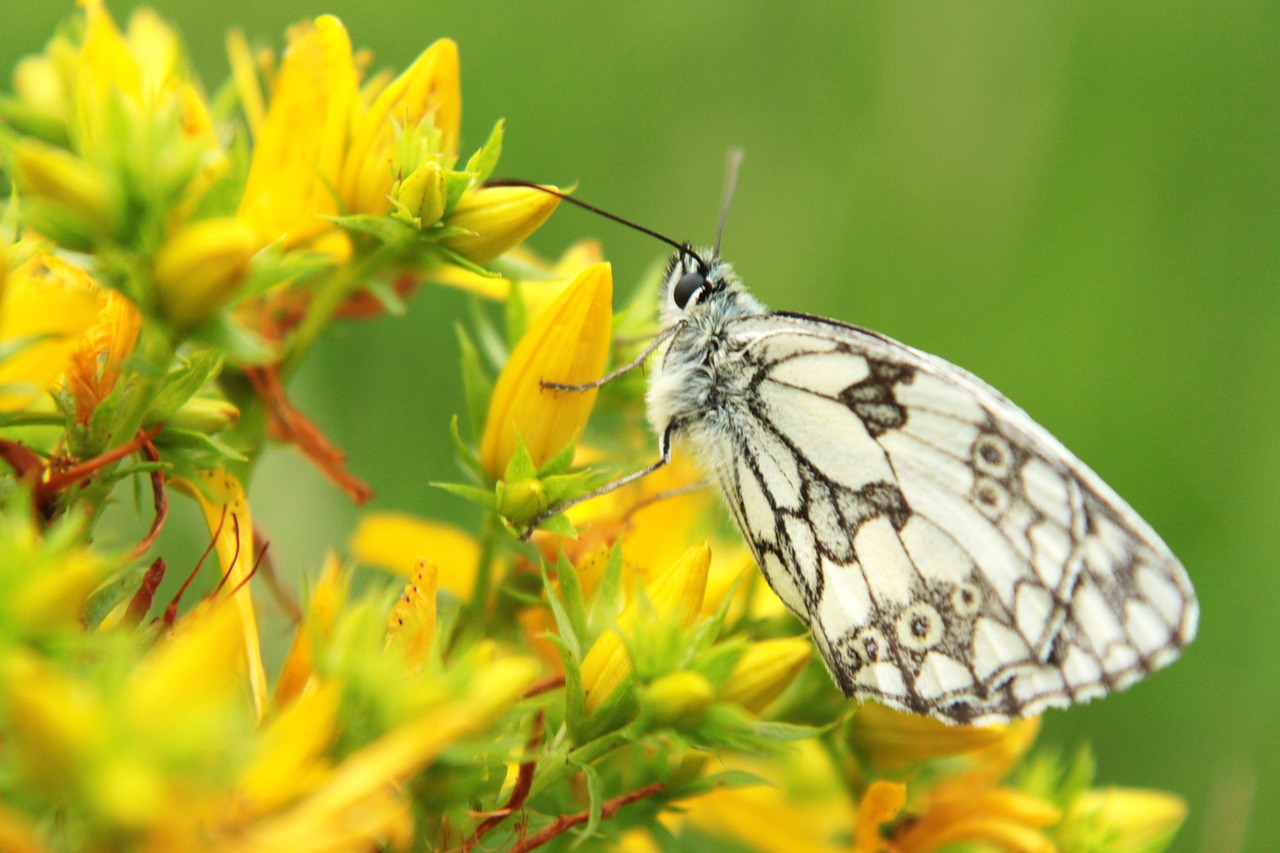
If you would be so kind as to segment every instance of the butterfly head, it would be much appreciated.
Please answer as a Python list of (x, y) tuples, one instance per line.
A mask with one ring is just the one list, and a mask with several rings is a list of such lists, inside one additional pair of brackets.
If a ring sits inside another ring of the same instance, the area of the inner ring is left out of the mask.
[(731, 265), (709, 250), (696, 251), (686, 244), (670, 258), (664, 278), (661, 307), (662, 326), (667, 326), (682, 320), (699, 326), (704, 318), (716, 318), (728, 308), (733, 313), (753, 313), (762, 310), (744, 290)]

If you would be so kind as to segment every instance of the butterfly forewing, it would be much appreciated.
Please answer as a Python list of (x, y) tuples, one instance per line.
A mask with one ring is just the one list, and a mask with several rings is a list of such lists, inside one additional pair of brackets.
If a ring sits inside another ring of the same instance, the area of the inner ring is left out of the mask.
[(709, 464), (756, 559), (780, 598), (808, 624), (835, 680), (847, 694), (959, 722), (992, 723), (1117, 690), (1170, 661), (1193, 638), (1199, 611), (1184, 568), (1149, 526), (1100, 479), (1027, 415), (983, 382), (951, 364), (866, 330), (803, 315), (759, 314), (724, 323), (717, 344), (735, 360), (732, 404), (717, 407), (715, 428), (686, 430)]

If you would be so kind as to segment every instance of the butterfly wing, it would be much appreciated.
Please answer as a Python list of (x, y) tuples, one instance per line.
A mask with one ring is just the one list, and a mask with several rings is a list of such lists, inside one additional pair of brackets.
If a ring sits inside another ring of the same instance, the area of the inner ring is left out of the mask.
[(1185, 569), (1145, 521), (1056, 439), (990, 386), (958, 367), (869, 331), (805, 315), (771, 314), (732, 321), (725, 330), (726, 349), (742, 359), (751, 378), (734, 401), (736, 441), (713, 468), (745, 538), (774, 590), (809, 626), (832, 675), (846, 694), (957, 722), (992, 723), (1116, 691), (1170, 662), (1194, 636), (1199, 610)]

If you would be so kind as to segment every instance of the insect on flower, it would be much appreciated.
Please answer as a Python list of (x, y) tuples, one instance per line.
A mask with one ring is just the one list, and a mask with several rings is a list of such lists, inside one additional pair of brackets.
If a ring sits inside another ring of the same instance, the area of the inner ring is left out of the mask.
[(1087, 700), (1127, 686), (1173, 661), (1195, 635), (1199, 608), (1187, 572), (1152, 528), (1086, 465), (998, 391), (959, 367), (869, 330), (805, 314), (769, 311), (749, 294), (718, 250), (740, 154), (733, 157), (716, 246), (699, 250), (572, 199), (567, 200), (674, 245), (661, 293), (661, 331), (635, 361), (587, 386), (547, 384), (548, 388), (584, 391), (610, 381), (660, 351), (647, 388), (648, 417), (659, 438), (659, 460), (605, 486), (580, 500), (612, 490), (668, 464), (673, 442), (687, 442), (718, 487), (764, 575), (781, 600), (807, 625), (832, 677), (847, 695), (961, 724), (992, 724)]

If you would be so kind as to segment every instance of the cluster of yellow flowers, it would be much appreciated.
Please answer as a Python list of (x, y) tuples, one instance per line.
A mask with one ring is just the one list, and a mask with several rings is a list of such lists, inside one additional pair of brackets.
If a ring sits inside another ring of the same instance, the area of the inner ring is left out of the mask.
[[(954, 728), (874, 706), (851, 707), (812, 658), (809, 639), (762, 582), (687, 460), (565, 513), (546, 513), (605, 482), (601, 460), (643, 453), (639, 377), (624, 377), (600, 394), (547, 390), (541, 382), (591, 383), (626, 346), (653, 333), (653, 286), (614, 315), (612, 270), (589, 240), (550, 264), (519, 248), (560, 200), (533, 187), (486, 186), (502, 148), (501, 123), (469, 160), (459, 161), (460, 85), (456, 45), (435, 42), (401, 74), (371, 73), (339, 20), (327, 15), (291, 28), (279, 57), (229, 36), (232, 79), (210, 98), (188, 69), (176, 34), (152, 12), (137, 11), (122, 32), (99, 0), (86, 0), (43, 51), (20, 62), (0, 111), (0, 161), (12, 191), (0, 227), (0, 850), (518, 850), (548, 849), (832, 851), (923, 853), (957, 845), (1001, 851), (1158, 851), (1170, 842), (1186, 810), (1178, 798), (1154, 791), (1091, 788), (1091, 760), (1029, 755), (1039, 721), (978, 729)], [(323, 432), (288, 400), (287, 380), (330, 324), (395, 311), (425, 281), (505, 302), (505, 326), (463, 334), (460, 359), (471, 433), (454, 424), (455, 447), (472, 480), (441, 486), (481, 507), (475, 532), (386, 511), (365, 515), (349, 544), (316, 572), (281, 666), (266, 666), (257, 629), (266, 571), (244, 486), (268, 440), (294, 445), (357, 503), (371, 496)], [(195, 565), (169, 565), (155, 546), (172, 497), (193, 499), (208, 524), (208, 549)], [(131, 483), (152, 496), (149, 531), (128, 551), (105, 549), (95, 535), (104, 506)], [(612, 425), (597, 445), (579, 444), (594, 410)], [(187, 579), (176, 594), (157, 594), (168, 570)], [(349, 592), (354, 571), (375, 576), (361, 596)]]

